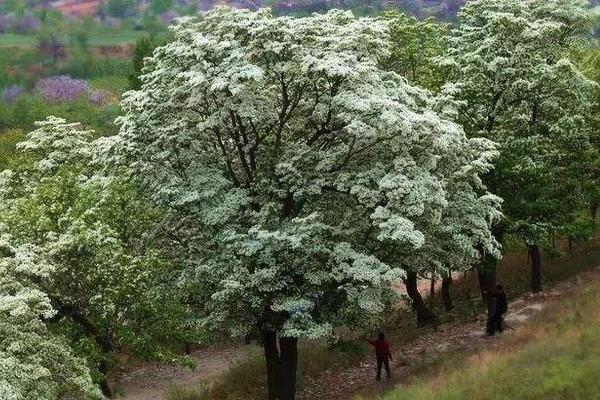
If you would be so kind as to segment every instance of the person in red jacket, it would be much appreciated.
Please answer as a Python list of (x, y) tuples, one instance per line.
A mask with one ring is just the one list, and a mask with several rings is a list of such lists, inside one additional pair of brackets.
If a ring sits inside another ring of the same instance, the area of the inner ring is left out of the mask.
[(385, 338), (384, 332), (379, 332), (377, 340), (366, 339), (369, 343), (375, 347), (375, 351), (377, 363), (377, 371), (376, 380), (379, 381), (381, 380), (381, 374), (382, 366), (385, 366), (386, 374), (389, 380), (391, 375), (390, 370), (389, 363), (392, 359), (389, 343)]

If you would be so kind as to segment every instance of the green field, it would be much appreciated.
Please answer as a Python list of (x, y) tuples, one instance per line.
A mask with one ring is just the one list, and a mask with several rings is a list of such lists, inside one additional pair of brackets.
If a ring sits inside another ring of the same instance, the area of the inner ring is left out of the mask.
[[(111, 34), (107, 33), (97, 34), (91, 34), (89, 40), (89, 46), (94, 47), (104, 47), (125, 44), (133, 44), (139, 38), (148, 34), (142, 31), (125, 30), (127, 31), (118, 32)], [(31, 48), (36, 46), (38, 42), (38, 38), (34, 35), (12, 34), (0, 34), (0, 48)], [(69, 44), (69, 37), (63, 37), (62, 40), (68, 47)]]

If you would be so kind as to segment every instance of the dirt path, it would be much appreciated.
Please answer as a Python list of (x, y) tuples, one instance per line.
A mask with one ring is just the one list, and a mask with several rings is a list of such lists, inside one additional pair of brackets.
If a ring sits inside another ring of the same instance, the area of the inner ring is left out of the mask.
[[(298, 400), (349, 400), (360, 394), (367, 398), (371, 398), (409, 380), (411, 368), (429, 355), (443, 353), (447, 348), (458, 346), (466, 350), (483, 345), (489, 346), (502, 337), (488, 337), (484, 335), (485, 315), (481, 315), (469, 323), (459, 322), (440, 326), (437, 330), (426, 331), (416, 340), (401, 348), (394, 349), (394, 360), (391, 364), (393, 379), (388, 382), (375, 383), (374, 376), (375, 369), (374, 360), (368, 359), (345, 370), (327, 371), (315, 382), (307, 383), (297, 395)], [(166, 393), (171, 385), (191, 386), (210, 381), (224, 372), (233, 364), (256, 349), (252, 346), (206, 348), (193, 354), (198, 364), (195, 370), (173, 365), (148, 364), (122, 377), (119, 385), (123, 400), (164, 400)], [(558, 298), (573, 291), (591, 279), (600, 279), (600, 267), (558, 284), (539, 294), (533, 295), (529, 293), (510, 303), (506, 321), (511, 328), (515, 328), (529, 319), (544, 308), (547, 301)], [(505, 334), (511, 334), (509, 329)]]
[(204, 382), (208, 382), (228, 369), (231, 365), (247, 356), (249, 352), (253, 350), (253, 346), (233, 346), (229, 347), (213, 347), (200, 350), (193, 354), (197, 364), (195, 370), (176, 365), (169, 365), (150, 363), (125, 375), (120, 379), (119, 386), (122, 395), (119, 399), (130, 400), (164, 400), (169, 387), (176, 384), (179, 386), (198, 385)]
[[(484, 330), (486, 315), (479, 315), (475, 321), (468, 323), (445, 324), (434, 330), (427, 332), (403, 348), (396, 349), (393, 354), (394, 360), (391, 365), (393, 379), (388, 382), (375, 382), (374, 375), (376, 369), (374, 360), (366, 361), (346, 370), (323, 374), (318, 381), (306, 386), (297, 396), (302, 400), (345, 400), (352, 399), (359, 394), (367, 398), (372, 398), (402, 383), (406, 383), (410, 377), (410, 368), (429, 355), (442, 353), (448, 348), (457, 346), (467, 349), (483, 345), (489, 345), (495, 341), (502, 340), (502, 336), (486, 337)], [(510, 328), (503, 334), (510, 334), (511, 330), (526, 322), (545, 307), (547, 302), (568, 294), (593, 279), (600, 279), (600, 266), (596, 269), (583, 273), (567, 281), (560, 283), (544, 292), (533, 295), (529, 293), (510, 303), (506, 321)]]

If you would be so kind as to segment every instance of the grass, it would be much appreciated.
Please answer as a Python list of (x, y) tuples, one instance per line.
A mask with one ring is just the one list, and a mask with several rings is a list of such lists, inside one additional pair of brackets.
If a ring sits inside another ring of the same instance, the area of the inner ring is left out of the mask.
[(382, 400), (454, 400), (471, 399), (490, 400), (513, 399), (531, 400), (543, 399), (556, 400), (598, 399), (600, 391), (600, 298), (600, 281), (588, 282), (578, 293), (565, 297), (558, 303), (554, 303), (527, 325), (522, 327), (491, 350), (485, 350), (469, 356), (457, 352), (448, 356), (441, 367), (425, 369), (408, 386), (400, 386), (390, 393), (384, 396)]
[[(112, 33), (101, 32), (90, 35), (88, 45), (91, 47), (104, 47), (115, 46), (125, 44), (134, 44), (136, 40), (148, 34), (145, 31), (123, 30)], [(33, 48), (37, 46), (38, 42), (38, 38), (34, 35), (30, 35), (6, 33), (0, 35), (0, 48)], [(70, 42), (69, 37), (62, 37), (61, 41), (68, 46)]]

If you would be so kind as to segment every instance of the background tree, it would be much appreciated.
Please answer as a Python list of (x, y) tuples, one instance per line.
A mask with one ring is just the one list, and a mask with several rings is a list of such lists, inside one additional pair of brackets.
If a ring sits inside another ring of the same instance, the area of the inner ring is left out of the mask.
[(113, 17), (120, 18), (124, 17), (129, 12), (134, 8), (134, 3), (129, 0), (109, 0), (106, 4), (106, 10), (108, 14)]
[(144, 66), (144, 58), (152, 56), (152, 53), (155, 48), (159, 46), (159, 40), (154, 37), (149, 37), (145, 36), (137, 40), (133, 53), (133, 72), (128, 76), (130, 89), (139, 90), (141, 87), (141, 81), (139, 77), (142, 73), (142, 70)]
[(173, 7), (174, 3), (173, 0), (151, 0), (150, 4), (150, 8), (155, 16), (159, 15), (169, 10)]
[(390, 32), (390, 38), (392, 45), (390, 55), (382, 63), (383, 67), (394, 71), (403, 76), (413, 84), (433, 90), (439, 90), (446, 78), (440, 65), (436, 62), (436, 58), (445, 55), (448, 46), (447, 25), (437, 22), (431, 18), (421, 20), (398, 11), (387, 11), (382, 14), (382, 18), (387, 22)]
[[(519, 234), (527, 243), (532, 261), (532, 290), (541, 291), (541, 271), (540, 244), (544, 236), (570, 223), (573, 210), (580, 202), (578, 153), (590, 146), (586, 122), (592, 85), (566, 57), (567, 51), (580, 34), (590, 31), (590, 14), (582, 1), (538, 1), (496, 0), (492, 1), (472, 1), (466, 4), (460, 15), (460, 25), (450, 38), (449, 57), (443, 61), (452, 77), (445, 89), (447, 93), (454, 93), (456, 99), (463, 102), (457, 117), (470, 137), (486, 137), (499, 143), (501, 156), (496, 162), (494, 171), (486, 177), (486, 182), (491, 191), (505, 199), (504, 208), (507, 219), (496, 227), (496, 235), (500, 242), (507, 231)], [(481, 282), (484, 289), (493, 290), (495, 262), (489, 259), (482, 270)]]
[(29, 280), (30, 289), (45, 292), (55, 313), (44, 321), (53, 329), (69, 337), (71, 346), (93, 366), (104, 395), (111, 396), (106, 377), (113, 365), (114, 352), (125, 349), (147, 358), (165, 358), (179, 351), (183, 343), (193, 338), (193, 332), (182, 328), (189, 316), (171, 279), (175, 275), (171, 265), (151, 244), (150, 233), (157, 213), (137, 197), (135, 187), (117, 178), (99, 176), (91, 161), (95, 144), (92, 140), (92, 132), (81, 129), (77, 124), (68, 124), (63, 120), (52, 117), (37, 124), (38, 129), (28, 134), (26, 140), (16, 145), (23, 157), (14, 169), (5, 171), (0, 191), (2, 201), (0, 222), (3, 232), (10, 235), (14, 246), (34, 246), (50, 267), (43, 279)]
[[(432, 111), (427, 93), (407, 84), (405, 78), (378, 68), (379, 61), (390, 54), (386, 24), (369, 19), (356, 19), (349, 13), (335, 11), (306, 18), (273, 18), (268, 11), (252, 12), (219, 8), (202, 17), (188, 20), (173, 28), (173, 41), (155, 50), (144, 71), (141, 90), (129, 92), (122, 103), (125, 115), (118, 120), (121, 130), (106, 155), (109, 163), (128, 166), (131, 174), (143, 178), (152, 201), (165, 212), (163, 226), (165, 242), (187, 267), (186, 282), (196, 290), (195, 302), (204, 326), (238, 336), (257, 329), (263, 337), (270, 399), (294, 399), (298, 339), (331, 336), (338, 325), (369, 326), (393, 297), (389, 283), (401, 279), (404, 267), (425, 263), (425, 246), (442, 235), (440, 225), (449, 203), (447, 195), (471, 197), (487, 212), (460, 209), (461, 215), (467, 215), (482, 228), (480, 239), (464, 238), (454, 251), (473, 254), (469, 239), (491, 251), (497, 247), (486, 220), (490, 208), (478, 172), (488, 170), (495, 149), (486, 139), (468, 140), (460, 128)], [(441, 262), (435, 254), (426, 256), (429, 265)], [(465, 231), (445, 232), (456, 239)]]

